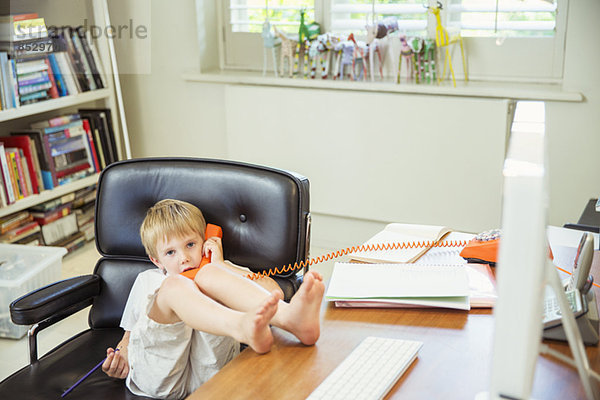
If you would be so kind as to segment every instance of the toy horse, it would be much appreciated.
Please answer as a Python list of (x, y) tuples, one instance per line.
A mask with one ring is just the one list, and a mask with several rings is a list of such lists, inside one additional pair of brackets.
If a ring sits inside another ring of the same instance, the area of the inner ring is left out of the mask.
[[(367, 60), (366, 58), (367, 46), (365, 42), (359, 41), (357, 42), (352, 32), (347, 39), (354, 44), (354, 48), (352, 64), (352, 71), (353, 79), (357, 79), (359, 80), (363, 78), (366, 79), (367, 73)], [(356, 77), (355, 68), (359, 62), (362, 66), (361, 70), (360, 68), (360, 73)]]
[(400, 35), (399, 39), (401, 44), (400, 55), (398, 66), (397, 79), (397, 83), (400, 83), (401, 79), (401, 70), (403, 61), (405, 61), (407, 69), (407, 81), (411, 80), (413, 75), (413, 51), (409, 45), (407, 39), (405, 35)]
[(371, 80), (374, 81), (375, 67), (375, 56), (376, 54), (379, 62), (379, 70), (380, 76), (383, 80), (383, 69), (384, 56), (386, 48), (386, 38), (393, 32), (398, 31), (398, 19), (395, 17), (387, 17), (373, 25), (366, 25), (365, 27), (367, 31), (367, 37), (366, 42), (368, 45), (369, 66), (371, 74)]
[(468, 76), (462, 37), (459, 33), (451, 36), (442, 24), (440, 12), (442, 5), (438, 0), (437, 6), (433, 7), (429, 7), (429, 11), (436, 17), (436, 45), (439, 49), (444, 48), (445, 52), (444, 67), (443, 74), (437, 78), (439, 83), (446, 77), (446, 68), (448, 64), (452, 78), (453, 86), (456, 87), (456, 83), (452, 64), (452, 60), (449, 48), (450, 45), (458, 42), (460, 46), (465, 81), (468, 81)]
[(424, 43), (424, 39), (419, 37), (413, 37), (408, 40), (408, 44), (411, 49), (413, 53), (412, 61), (413, 69), (415, 73), (415, 83), (421, 83), (424, 79), (424, 70), (423, 57)]
[[(338, 73), (334, 77), (334, 79), (343, 79), (344, 77), (345, 67), (353, 68), (354, 54), (355, 50), (355, 46), (353, 42), (349, 40), (339, 42), (334, 48), (334, 51), (338, 53), (337, 58), (335, 69)], [(349, 75), (351, 79), (354, 79), (354, 70)]]
[(276, 36), (281, 40), (281, 52), (280, 59), (281, 75), (284, 76), (284, 62), (287, 57), (289, 78), (293, 77), (293, 66), (296, 50), (297, 45), (297, 41), (291, 39), (281, 32), (274, 26), (273, 28)]
[(311, 71), (310, 75), (313, 80), (316, 74), (317, 63), (320, 63), (321, 67), (321, 78), (326, 80), (329, 74), (330, 57), (331, 51), (341, 40), (340, 38), (330, 33), (326, 33), (318, 36), (317, 39), (312, 42), (308, 52), (309, 58), (312, 60), (311, 65)]
[(387, 17), (380, 21), (378, 21), (376, 25), (366, 25), (367, 35), (366, 43), (370, 44), (374, 39), (381, 39), (393, 32), (398, 30), (398, 21), (396, 17)]
[(268, 19), (266, 19), (263, 25), (262, 34), (264, 48), (263, 57), (263, 76), (267, 75), (266, 74), (267, 64), (267, 53), (269, 48), (271, 49), (273, 61), (273, 66), (275, 77), (278, 77), (277, 65), (276, 56), (276, 48), (281, 46), (282, 40), (274, 35), (271, 31), (271, 25)]
[(424, 78), (427, 83), (435, 82), (437, 78), (436, 77), (436, 54), (435, 41), (432, 39), (425, 39), (424, 42), (423, 56), (424, 72)]

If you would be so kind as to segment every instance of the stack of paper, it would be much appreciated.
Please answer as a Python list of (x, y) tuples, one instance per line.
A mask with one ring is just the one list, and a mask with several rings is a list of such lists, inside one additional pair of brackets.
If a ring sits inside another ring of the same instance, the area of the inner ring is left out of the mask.
[(375, 302), (386, 302), (392, 305), (413, 305), (454, 308), (466, 310), (470, 310), (468, 277), (464, 266), (446, 266), (403, 264), (371, 264), (349, 263), (335, 263), (333, 272), (326, 296), (328, 300), (336, 301), (336, 305), (359, 306), (359, 303), (349, 304), (359, 300), (366, 306)]
[[(489, 308), (493, 306), (497, 297), (495, 287), (495, 280), (489, 265), (469, 264), (460, 256), (461, 246), (412, 248), (379, 251), (355, 252), (350, 254), (351, 259), (370, 262), (376, 264), (352, 263), (336, 263), (326, 295), (327, 300), (334, 301), (338, 307), (439, 307), (466, 310), (475, 307)], [(475, 235), (458, 232), (449, 232), (448, 228), (437, 226), (398, 224), (388, 224), (384, 230), (373, 237), (365, 244), (408, 243), (430, 241), (465, 243), (472, 239)]]

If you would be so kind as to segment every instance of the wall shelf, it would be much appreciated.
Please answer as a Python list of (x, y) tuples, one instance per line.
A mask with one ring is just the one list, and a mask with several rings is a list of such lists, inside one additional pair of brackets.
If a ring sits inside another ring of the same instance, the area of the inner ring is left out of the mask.
[(481, 81), (463, 82), (457, 82), (457, 87), (453, 87), (450, 82), (444, 82), (440, 85), (434, 84), (395, 83), (391, 80), (377, 81), (352, 81), (346, 80), (290, 78), (274, 77), (271, 71), (265, 76), (260, 72), (225, 70), (215, 70), (217, 71), (199, 72), (195, 71), (187, 72), (182, 75), (182, 79), (191, 82), (235, 84), (280, 87), (357, 91), (387, 93), (427, 95), (512, 99), (519, 100), (531, 100), (580, 102), (584, 100), (583, 93), (565, 90), (558, 84), (527, 83), (519, 82), (485, 82)]
[(82, 104), (93, 101), (105, 99), (109, 98), (110, 94), (110, 89), (106, 88), (96, 90), (58, 98), (23, 106), (16, 108), (0, 111), (0, 122), (3, 122), (46, 112), (58, 110), (64, 108)]
[(53, 199), (97, 183), (99, 174), (95, 174), (90, 176), (59, 186), (51, 190), (46, 190), (38, 194), (34, 194), (17, 201), (14, 203), (0, 208), (0, 218), (16, 212), (21, 211), (33, 206)]

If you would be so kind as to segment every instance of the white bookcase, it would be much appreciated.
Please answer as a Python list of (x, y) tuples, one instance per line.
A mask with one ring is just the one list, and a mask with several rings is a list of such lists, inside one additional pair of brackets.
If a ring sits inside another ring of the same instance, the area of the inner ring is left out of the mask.
[[(62, 97), (6, 110), (0, 111), (0, 138), (9, 134), (12, 130), (27, 129), (32, 122), (46, 119), (63, 114), (74, 112), (79, 108), (110, 108), (112, 112), (113, 126), (119, 159), (130, 158), (129, 142), (123, 106), (113, 40), (106, 29), (111, 25), (106, 0), (11, 0), (9, 10), (3, 9), (2, 13), (18, 14), (19, 13), (36, 12), (44, 18), (47, 26), (77, 26), (86, 23), (101, 28), (103, 33), (95, 41), (104, 74), (103, 79), (105, 88)], [(79, 180), (27, 197), (0, 209), (0, 217), (5, 216), (91, 185), (97, 181), (98, 173)]]

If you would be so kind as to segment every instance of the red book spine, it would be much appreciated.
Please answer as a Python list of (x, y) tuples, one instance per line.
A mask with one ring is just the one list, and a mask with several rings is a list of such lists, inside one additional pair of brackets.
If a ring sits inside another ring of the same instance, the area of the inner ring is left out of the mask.
[(56, 83), (49, 60), (46, 57), (44, 60), (48, 67), (47, 72), (52, 85), (48, 92), (51, 98), (57, 98), (59, 97), (58, 90), (56, 84)]

